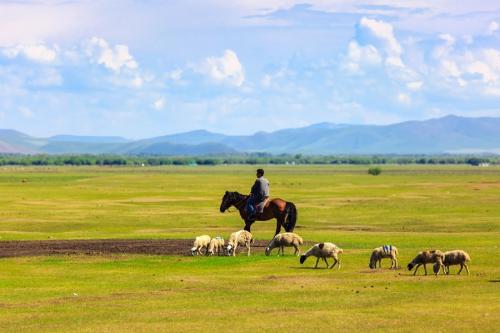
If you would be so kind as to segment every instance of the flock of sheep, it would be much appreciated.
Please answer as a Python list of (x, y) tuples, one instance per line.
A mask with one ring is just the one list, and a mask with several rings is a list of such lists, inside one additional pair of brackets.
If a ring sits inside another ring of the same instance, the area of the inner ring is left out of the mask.
[[(205, 249), (205, 255), (222, 255), (235, 256), (238, 247), (246, 247), (247, 251), (247, 255), (250, 255), (250, 249), (253, 242), (253, 237), (251, 233), (245, 230), (241, 230), (231, 234), (230, 238), (226, 244), (223, 238), (219, 237), (212, 238), (207, 235), (196, 237), (191, 252), (192, 255), (203, 255), (202, 250)], [(415, 268), (413, 275), (415, 275), (420, 266), (424, 266), (425, 276), (427, 272), (426, 264), (433, 264), (433, 270), (436, 276), (442, 268), (443, 274), (449, 274), (449, 266), (456, 265), (461, 265), (458, 275), (464, 267), (469, 275), (469, 270), (467, 264), (471, 257), (464, 251), (458, 250), (443, 252), (439, 250), (429, 250), (420, 252), (407, 266), (409, 272)], [(317, 258), (315, 268), (317, 268), (320, 258), (324, 261), (327, 267), (332, 268), (336, 265), (340, 270), (340, 261), (339, 254), (343, 254), (343, 250), (334, 244), (326, 242), (316, 244), (300, 256), (300, 263), (303, 264), (308, 257), (313, 256)], [(265, 250), (265, 253), (268, 257), (273, 249), (278, 248), (278, 254), (284, 254), (284, 247), (294, 247), (295, 251), (294, 255), (300, 255), (300, 250), (299, 246), (303, 244), (303, 239), (295, 233), (289, 232), (278, 234), (271, 240)], [(397, 259), (398, 251), (396, 247), (391, 245), (386, 245), (374, 249), (371, 255), (369, 265), (371, 269), (377, 268), (377, 264), (381, 268), (381, 260), (385, 258), (391, 258), (391, 269), (398, 269), (398, 263)], [(326, 258), (333, 258), (334, 263), (330, 266)]]

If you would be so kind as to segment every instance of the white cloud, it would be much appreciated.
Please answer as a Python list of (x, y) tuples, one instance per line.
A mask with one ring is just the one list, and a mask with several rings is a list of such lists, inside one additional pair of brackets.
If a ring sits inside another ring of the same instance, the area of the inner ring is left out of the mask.
[(499, 25), (496, 21), (491, 21), (488, 26), (487, 30), (487, 34), (491, 35), (495, 33), (495, 32), (499, 30), (500, 26)]
[(63, 83), (63, 79), (60, 73), (55, 69), (51, 68), (46, 68), (48, 69), (41, 70), (38, 74), (37, 72), (35, 76), (30, 82), (30, 83), (36, 86), (46, 87), (53, 86), (61, 86)]
[(423, 82), (421, 81), (414, 81), (412, 82), (408, 82), (406, 85), (409, 90), (415, 91), (420, 90), (423, 85)]
[(386, 22), (368, 18), (363, 16), (359, 23), (359, 27), (360, 31), (377, 40), (380, 41), (388, 55), (391, 57), (397, 57), (399, 58), (403, 51), (401, 45), (397, 40), (394, 34), (393, 26)]
[(27, 118), (32, 118), (34, 114), (33, 113), (29, 108), (25, 107), (20, 107), (19, 106), (18, 111), (22, 116), (22, 117)]
[(19, 56), (23, 56), (27, 59), (33, 61), (45, 63), (49, 63), (56, 60), (57, 54), (59, 49), (57, 45), (55, 45), (51, 48), (43, 44), (35, 44), (27, 45), (23, 44), (19, 44), (13, 47), (7, 47), (2, 49), (2, 53), (9, 58), (15, 58)]
[(407, 94), (403, 93), (399, 93), (397, 97), (398, 101), (402, 104), (407, 105), (411, 104), (411, 97)]
[(182, 69), (176, 69), (174, 70), (169, 72), (168, 74), (168, 78), (174, 81), (180, 81), (182, 79), (183, 71)]
[(231, 50), (225, 50), (223, 56), (219, 57), (208, 57), (201, 63), (194, 66), (194, 70), (199, 73), (206, 75), (217, 82), (224, 82), (238, 87), (242, 85), (245, 79), (244, 70), (235, 52)]
[(86, 41), (84, 46), (86, 54), (90, 59), (93, 62), (104, 65), (107, 68), (118, 73), (123, 69), (134, 70), (138, 68), (138, 64), (134, 58), (129, 52), (128, 46), (119, 44), (111, 46), (103, 38), (93, 37)]
[(346, 57), (346, 62), (343, 66), (347, 71), (352, 72), (359, 72), (362, 66), (372, 66), (379, 65), (382, 60), (381, 56), (377, 49), (371, 44), (364, 46), (360, 45), (354, 40), (349, 43), (347, 52)]
[(165, 106), (165, 99), (162, 97), (158, 99), (153, 103), (153, 108), (157, 110), (162, 110)]

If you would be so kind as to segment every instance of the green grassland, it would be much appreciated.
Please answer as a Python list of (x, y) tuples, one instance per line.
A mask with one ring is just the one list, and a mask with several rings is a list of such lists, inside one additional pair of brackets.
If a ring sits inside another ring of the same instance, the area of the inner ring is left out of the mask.
[[(463, 331), (494, 332), (500, 327), (500, 270), (499, 266), (500, 214), (500, 167), (478, 168), (467, 166), (383, 166), (381, 176), (369, 176), (364, 166), (266, 166), (266, 176), (271, 180), (271, 194), (296, 203), (299, 215), (296, 231), (310, 241), (332, 241), (344, 249), (341, 270), (311, 269), (315, 260), (311, 259), (301, 266), (292, 255), (266, 257), (261, 253), (233, 258), (223, 257), (148, 256), (138, 255), (62, 256), (0, 259), (0, 332), (112, 332), (219, 331), (223, 332), (330, 331)], [(218, 210), (224, 190), (249, 191), (256, 166), (218, 166), (214, 167), (79, 168), (59, 167), (0, 169), (0, 240), (126, 238), (189, 238), (206, 233), (225, 237), (244, 226), (235, 211), (223, 214)], [(464, 249), (471, 255), (471, 276), (411, 276), (403, 267), (418, 251), (429, 248), (445, 250)], [(371, 270), (367, 267), (371, 248), (391, 243), (399, 248), (401, 270)], [(251, 229), (256, 239), (270, 239), (274, 232), (275, 222), (256, 222)]]

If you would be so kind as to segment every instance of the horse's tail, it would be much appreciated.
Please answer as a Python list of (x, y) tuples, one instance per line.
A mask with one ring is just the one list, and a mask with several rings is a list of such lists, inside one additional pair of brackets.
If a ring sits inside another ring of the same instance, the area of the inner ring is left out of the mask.
[(293, 232), (294, 229), (296, 224), (297, 218), (297, 210), (295, 205), (291, 202), (287, 202), (285, 208), (285, 218), (284, 227), (287, 232)]

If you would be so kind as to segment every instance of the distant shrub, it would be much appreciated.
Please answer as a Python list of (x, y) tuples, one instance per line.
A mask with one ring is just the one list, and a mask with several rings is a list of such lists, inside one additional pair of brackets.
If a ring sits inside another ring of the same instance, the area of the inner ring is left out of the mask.
[(368, 170), (368, 174), (375, 175), (373, 176), (379, 175), (382, 171), (380, 167), (370, 167)]

